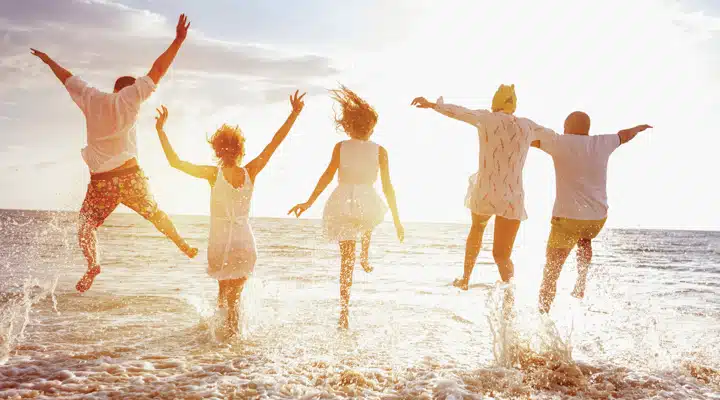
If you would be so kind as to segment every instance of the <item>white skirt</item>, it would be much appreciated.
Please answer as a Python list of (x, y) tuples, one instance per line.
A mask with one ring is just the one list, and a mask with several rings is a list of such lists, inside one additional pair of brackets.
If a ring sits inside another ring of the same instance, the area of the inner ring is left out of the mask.
[(239, 222), (213, 221), (208, 249), (208, 276), (218, 280), (228, 280), (245, 278), (253, 273), (257, 257), (257, 253), (254, 235), (248, 221)]
[(388, 209), (386, 205), (372, 185), (360, 185), (340, 184), (330, 196), (324, 208), (323, 221), (324, 234), (327, 239), (334, 241), (343, 241), (356, 240), (364, 233), (372, 230), (383, 221)]

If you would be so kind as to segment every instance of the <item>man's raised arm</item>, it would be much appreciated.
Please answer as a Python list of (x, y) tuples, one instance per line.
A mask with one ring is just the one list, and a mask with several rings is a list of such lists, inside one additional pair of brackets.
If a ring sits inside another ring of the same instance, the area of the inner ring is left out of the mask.
[(154, 63), (148, 74), (155, 84), (158, 84), (167, 71), (174, 60), (187, 35), (190, 25), (185, 14), (181, 14), (176, 29), (176, 37), (172, 43), (168, 48)]
[(620, 139), (620, 144), (623, 144), (631, 140), (639, 133), (647, 129), (652, 128), (650, 125), (639, 125), (632, 128), (622, 130), (617, 133)]
[(37, 57), (50, 67), (53, 72), (58, 79), (65, 85), (65, 82), (73, 75), (69, 71), (65, 69), (53, 60), (46, 54), (42, 52), (35, 49), (31, 49), (31, 54)]

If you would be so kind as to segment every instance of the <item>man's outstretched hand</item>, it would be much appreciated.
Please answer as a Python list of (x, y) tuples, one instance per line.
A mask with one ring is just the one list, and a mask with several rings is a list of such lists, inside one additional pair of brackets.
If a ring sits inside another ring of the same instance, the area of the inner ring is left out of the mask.
[(38, 50), (31, 48), (31, 54), (37, 57), (45, 63), (47, 64), (51, 59), (50, 58), (47, 54)]
[(186, 39), (190, 24), (186, 15), (182, 13), (179, 18), (178, 23), (176, 29), (176, 39), (183, 41)]
[(72, 75), (69, 71), (65, 69), (53, 60), (45, 53), (35, 49), (31, 48), (31, 54), (37, 57), (47, 65), (48, 65), (58, 79), (64, 84)]

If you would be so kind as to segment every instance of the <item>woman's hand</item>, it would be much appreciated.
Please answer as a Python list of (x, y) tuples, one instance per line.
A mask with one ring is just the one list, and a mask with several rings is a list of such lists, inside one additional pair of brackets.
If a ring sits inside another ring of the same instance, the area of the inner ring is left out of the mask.
[(308, 93), (304, 93), (301, 95), (299, 95), (299, 90), (296, 90), (295, 94), (290, 96), (290, 101), (292, 108), (292, 113), (297, 114), (301, 112), (305, 105), (303, 100), (304, 96)]
[(162, 107), (155, 110), (158, 112), (158, 116), (156, 116), (156, 130), (159, 131), (163, 131), (164, 129), (164, 125), (166, 121), (168, 116), (168, 112), (167, 108), (164, 105), (160, 106)]
[(412, 106), (416, 106), (418, 108), (433, 108), (435, 107), (435, 103), (429, 102), (426, 98), (422, 97), (418, 97), (413, 100), (411, 104)]
[(288, 213), (288, 215), (293, 214), (295, 214), (296, 218), (298, 218), (308, 209), (312, 206), (312, 204), (307, 202), (305, 203), (298, 204), (291, 209)]

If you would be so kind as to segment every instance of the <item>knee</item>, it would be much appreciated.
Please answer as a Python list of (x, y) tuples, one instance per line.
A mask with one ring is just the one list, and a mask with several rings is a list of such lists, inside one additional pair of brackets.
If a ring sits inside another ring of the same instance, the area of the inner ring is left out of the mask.
[(559, 279), (560, 274), (560, 270), (558, 267), (548, 264), (547, 264), (544, 270), (543, 279), (543, 284), (554, 283)]
[(580, 239), (577, 244), (578, 248), (577, 249), (578, 256), (588, 258), (592, 256), (592, 244), (591, 240), (587, 239)]
[(160, 210), (158, 210), (146, 217), (151, 222), (155, 224), (159, 223), (169, 218), (167, 214)]
[(348, 267), (354, 266), (356, 260), (356, 256), (354, 251), (350, 252), (351, 251), (346, 251), (348, 252), (344, 252), (341, 256), (341, 260), (342, 266), (347, 268)]
[(482, 236), (484, 232), (486, 226), (486, 222), (481, 222), (473, 221), (471, 225), (470, 231), (470, 235), (473, 236)]
[(78, 236), (81, 241), (85, 240), (87, 236), (92, 234), (96, 229), (96, 225), (91, 219), (81, 216), (78, 222)]
[(511, 249), (503, 249), (493, 248), (493, 256), (494, 260), (497, 265), (502, 265), (506, 264), (510, 261), (511, 255)]

